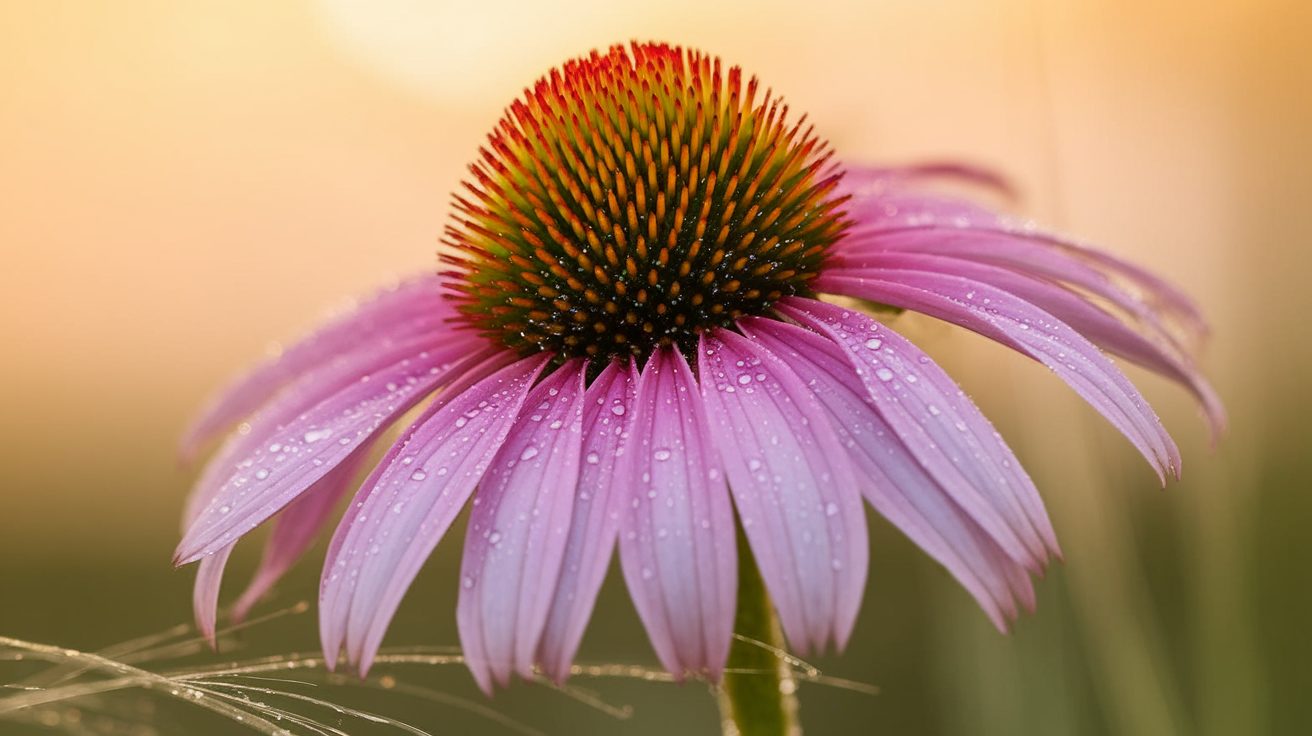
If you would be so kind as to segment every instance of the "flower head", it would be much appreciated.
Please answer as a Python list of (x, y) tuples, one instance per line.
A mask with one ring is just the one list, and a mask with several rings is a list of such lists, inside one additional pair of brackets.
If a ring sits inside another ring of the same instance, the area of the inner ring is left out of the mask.
[(787, 107), (767, 92), (759, 101), (756, 80), (744, 84), (737, 66), (722, 74), (719, 60), (666, 45), (635, 45), (567, 63), (512, 105), (472, 170), (476, 182), (465, 184), (471, 197), (456, 196), (457, 222), (447, 230), (445, 261), (456, 268), (457, 310), (486, 336), (522, 352), (547, 351), (602, 360), (633, 355), (643, 360), (658, 346), (677, 345), (690, 356), (702, 331), (732, 325), (740, 316), (764, 313), (783, 296), (811, 293), (806, 284), (818, 275), (827, 251), (842, 231), (841, 198), (834, 193), (840, 178), (827, 147), (801, 121), (789, 122)]
[(980, 411), (931, 359), (889, 326), (862, 312), (820, 300), (827, 293), (922, 312), (983, 334), (1048, 366), (1132, 441), (1162, 477), (1180, 472), (1179, 452), (1146, 402), (1105, 353), (1112, 353), (1182, 383), (1198, 398), (1215, 430), (1225, 422), (1219, 402), (1192, 362), (1203, 322), (1189, 300), (1159, 278), (1112, 256), (924, 189), (930, 176), (988, 178), (964, 166), (838, 169), (825, 145), (775, 97), (708, 56), (658, 44), (635, 44), (568, 63), (513, 102), (456, 200), (440, 273), (413, 278), (337, 319), (236, 382), (202, 414), (183, 440), (187, 455), (234, 422), (243, 422), (203, 472), (189, 503), (177, 563), (200, 562), (195, 601), (200, 626), (212, 636), (222, 568), (235, 542), (265, 521), (274, 523), (260, 570), (234, 609), (242, 616), (314, 541), (386, 428), (425, 399), (433, 399), (366, 477), (335, 530), (323, 570), (319, 621), (326, 655), (368, 669), (402, 597), (430, 553), (472, 497), (455, 613), (468, 665), (482, 687), (540, 668), (556, 680), (566, 678), (613, 551), (617, 545), (627, 586), (662, 664), (673, 674), (720, 675), (729, 648), (736, 590), (735, 524), (743, 528), (791, 647), (802, 652), (846, 643), (864, 590), (868, 552), (862, 498), (954, 574), (1001, 630), (1034, 600), (1031, 579), (1059, 549), (1032, 480)]

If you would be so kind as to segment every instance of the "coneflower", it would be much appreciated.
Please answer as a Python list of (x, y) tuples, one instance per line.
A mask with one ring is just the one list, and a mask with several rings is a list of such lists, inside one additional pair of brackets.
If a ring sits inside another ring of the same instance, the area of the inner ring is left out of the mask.
[(848, 641), (862, 596), (869, 558), (863, 498), (956, 576), (1000, 630), (1034, 601), (1031, 579), (1059, 551), (1053, 530), (1033, 484), (1001, 437), (950, 377), (916, 346), (865, 311), (821, 300), (829, 294), (927, 314), (975, 331), (1044, 363), (1128, 438), (1164, 480), (1180, 471), (1178, 450), (1149, 405), (1103, 351), (1167, 376), (1194, 392), (1216, 430), (1223, 410), (1190, 357), (1204, 324), (1189, 300), (1157, 277), (1116, 258), (919, 187), (926, 175), (972, 172), (846, 166), (779, 98), (713, 57), (660, 44), (632, 44), (569, 62), (540, 80), (507, 110), (455, 200), (439, 273), (411, 279), (336, 320), (232, 385), (186, 433), (184, 451), (191, 455), (223, 429), (242, 422), (205, 470), (190, 501), (176, 563), (201, 562), (194, 599), (201, 626), (212, 636), (221, 573), (231, 548), (248, 532), (273, 519), (263, 563), (235, 610), (241, 616), (313, 542), (384, 429), (425, 399), (433, 399), (360, 485), (331, 541), (320, 588), (320, 627), (325, 654), (367, 671), (407, 587), (460, 512), (472, 502), (455, 612), (468, 666), (483, 689), (539, 669), (558, 681), (566, 678), (616, 543), (629, 590), (662, 665), (675, 675), (721, 676), (731, 642), (738, 571), (735, 527), (741, 525), (791, 649), (804, 653)]

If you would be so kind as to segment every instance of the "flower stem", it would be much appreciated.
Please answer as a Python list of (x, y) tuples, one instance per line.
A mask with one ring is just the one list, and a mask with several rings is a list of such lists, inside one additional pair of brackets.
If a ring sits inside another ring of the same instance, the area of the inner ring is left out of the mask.
[(734, 626), (735, 635), (729, 654), (725, 674), (717, 693), (724, 736), (800, 736), (801, 729), (798, 717), (797, 684), (790, 665), (784, 658), (785, 644), (778, 619), (743, 531), (738, 528), (739, 573), (737, 608)]

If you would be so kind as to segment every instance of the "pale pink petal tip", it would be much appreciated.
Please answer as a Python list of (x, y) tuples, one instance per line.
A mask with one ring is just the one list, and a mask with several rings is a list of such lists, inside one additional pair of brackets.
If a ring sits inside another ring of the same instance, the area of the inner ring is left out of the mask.
[(856, 476), (847, 455), (813, 391), (800, 380), (787, 363), (759, 343), (724, 329), (702, 334), (698, 361), (701, 388), (715, 440), (730, 483), (739, 517), (792, 649), (803, 655), (845, 642), (854, 624), (864, 588), (868, 560), (867, 531)]
[(662, 665), (678, 678), (692, 672), (718, 681), (728, 654), (735, 608), (737, 567), (734, 517), (721, 464), (710, 438), (707, 416), (697, 382), (680, 351), (667, 347), (656, 350), (644, 368), (638, 385), (632, 437), (621, 461), (619, 492), (625, 497), (619, 543), (623, 573), (632, 598)]
[(197, 627), (201, 635), (213, 649), (217, 650), (217, 612), (220, 589), (225, 566), (233, 546), (229, 545), (201, 560), (197, 570), (193, 596), (193, 606)]
[(581, 464), (570, 529), (559, 579), (539, 646), (538, 661), (545, 674), (558, 684), (566, 680), (609, 564), (616, 541), (623, 503), (628, 499), (621, 489), (627, 487), (615, 474), (620, 458), (625, 454), (631, 434), (630, 427), (634, 417), (638, 372), (635, 361), (613, 362), (589, 386), (583, 401)]
[(466, 663), (483, 689), (490, 690), (490, 681), (505, 687), (514, 673), (531, 680), (534, 661), (559, 576), (568, 538), (581, 458), (583, 400), (586, 363), (577, 359), (565, 363), (537, 384), (524, 403), (516, 422), (481, 481), (465, 538), (456, 615)]

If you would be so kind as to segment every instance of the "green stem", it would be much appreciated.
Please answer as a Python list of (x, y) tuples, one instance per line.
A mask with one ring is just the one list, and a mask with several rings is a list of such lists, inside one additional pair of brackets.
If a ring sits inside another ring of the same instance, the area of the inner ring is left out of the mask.
[(737, 608), (734, 626), (735, 637), (732, 643), (724, 677), (717, 694), (724, 736), (800, 736), (801, 729), (798, 717), (797, 684), (789, 664), (781, 655), (785, 648), (784, 638), (774, 608), (744, 534), (739, 527), (738, 534), (739, 571)]

